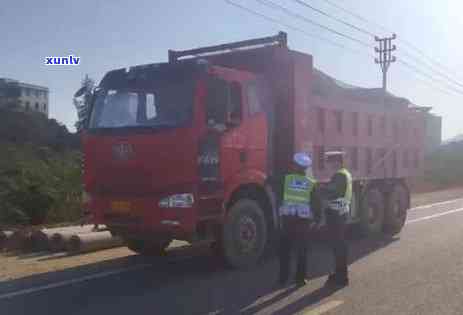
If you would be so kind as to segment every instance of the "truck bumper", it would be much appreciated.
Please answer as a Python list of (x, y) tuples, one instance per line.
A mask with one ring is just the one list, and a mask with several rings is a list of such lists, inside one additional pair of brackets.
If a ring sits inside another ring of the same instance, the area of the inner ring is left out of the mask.
[[(142, 239), (174, 239), (188, 240), (195, 232), (197, 217), (197, 210), (195, 205), (190, 208), (159, 208), (158, 203), (160, 198), (146, 197), (129, 198), (117, 197), (99, 197), (94, 198), (90, 206), (91, 212), (94, 216), (95, 223), (101, 223), (107, 225), (112, 232), (125, 238)], [(124, 205), (124, 207), (114, 207), (114, 204)]]

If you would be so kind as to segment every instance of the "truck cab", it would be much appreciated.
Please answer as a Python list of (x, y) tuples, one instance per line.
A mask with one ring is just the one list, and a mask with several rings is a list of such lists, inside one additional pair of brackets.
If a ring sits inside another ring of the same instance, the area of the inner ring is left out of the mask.
[[(125, 239), (130, 248), (140, 253), (161, 254), (173, 238), (192, 242), (205, 240), (215, 244), (217, 248), (223, 248), (223, 230), (231, 200), (244, 187), (251, 189), (252, 185), (264, 187), (266, 167), (266, 120), (260, 106), (259, 78), (250, 72), (212, 65), (203, 59), (147, 65), (111, 71), (105, 75), (95, 92), (83, 137), (84, 159), (84, 181), (88, 207), (96, 223), (106, 224), (112, 233)], [(246, 247), (246, 253), (231, 264), (238, 265), (247, 264), (259, 256), (265, 244), (265, 239), (256, 240), (259, 228), (267, 228), (267, 216), (263, 208), (269, 201), (255, 200), (258, 214), (238, 217), (228, 242), (243, 242), (238, 247)], [(261, 198), (266, 191), (262, 190), (255, 195)], [(233, 253), (234, 259), (239, 254)]]

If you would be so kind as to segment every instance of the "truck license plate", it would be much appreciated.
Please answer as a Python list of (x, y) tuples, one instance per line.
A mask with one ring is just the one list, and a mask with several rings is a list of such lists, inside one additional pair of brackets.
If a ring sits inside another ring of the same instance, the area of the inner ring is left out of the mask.
[(131, 203), (127, 201), (114, 201), (112, 202), (111, 203), (111, 210), (116, 213), (126, 213), (130, 211), (131, 207)]

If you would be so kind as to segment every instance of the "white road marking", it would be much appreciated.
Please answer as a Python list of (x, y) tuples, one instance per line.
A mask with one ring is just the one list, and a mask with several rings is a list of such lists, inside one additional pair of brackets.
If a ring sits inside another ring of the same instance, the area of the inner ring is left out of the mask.
[(89, 280), (96, 279), (127, 272), (146, 268), (152, 265), (148, 264), (142, 264), (126, 268), (122, 268), (104, 272), (93, 274), (78, 278), (62, 281), (45, 285), (34, 287), (29, 288), (17, 291), (4, 294), (0, 294), (0, 300), (3, 299), (12, 298), (18, 296), (25, 295), (41, 291), (60, 287), (67, 286), (72, 284), (81, 283)]
[(463, 208), (459, 208), (459, 209), (450, 210), (445, 212), (443, 212), (436, 214), (423, 217), (411, 220), (406, 221), (406, 224), (414, 223), (422, 221), (431, 219), (442, 216), (446, 215), (463, 211)]
[(302, 312), (301, 315), (320, 315), (329, 311), (333, 310), (333, 309), (338, 307), (344, 303), (344, 301), (338, 300), (334, 300), (323, 304), (313, 309), (305, 311)]
[(432, 207), (442, 205), (453, 203), (460, 201), (463, 201), (463, 198), (457, 198), (459, 199), (454, 199), (441, 202), (430, 204), (419, 206), (412, 208), (409, 209), (409, 211), (413, 211), (416, 210), (432, 208)]

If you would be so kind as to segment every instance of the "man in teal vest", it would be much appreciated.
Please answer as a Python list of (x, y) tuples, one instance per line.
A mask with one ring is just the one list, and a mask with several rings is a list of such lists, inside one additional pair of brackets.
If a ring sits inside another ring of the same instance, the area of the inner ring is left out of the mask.
[(282, 204), (280, 208), (281, 234), (279, 254), (280, 269), (279, 276), (279, 284), (283, 285), (287, 282), (289, 275), (290, 260), (292, 248), (296, 248), (297, 260), (296, 283), (300, 286), (306, 285), (306, 278), (307, 257), (309, 249), (309, 241), (308, 236), (311, 223), (320, 218), (319, 207), (314, 192), (316, 181), (312, 178), (310, 169), (312, 163), (310, 157), (304, 153), (296, 153), (293, 158), (294, 164), (292, 173), (285, 176), (283, 191), (283, 197)]
[(332, 248), (335, 258), (335, 272), (330, 275), (326, 283), (327, 286), (343, 287), (349, 285), (348, 272), (348, 247), (345, 238), (345, 234), (347, 219), (349, 215), (352, 196), (352, 177), (350, 173), (344, 166), (344, 157), (345, 153), (340, 151), (333, 151), (331, 152), (326, 152), (325, 157), (328, 167), (333, 173), (330, 181), (323, 189), (324, 198), (327, 202), (325, 213), (330, 242), (330, 247)]

